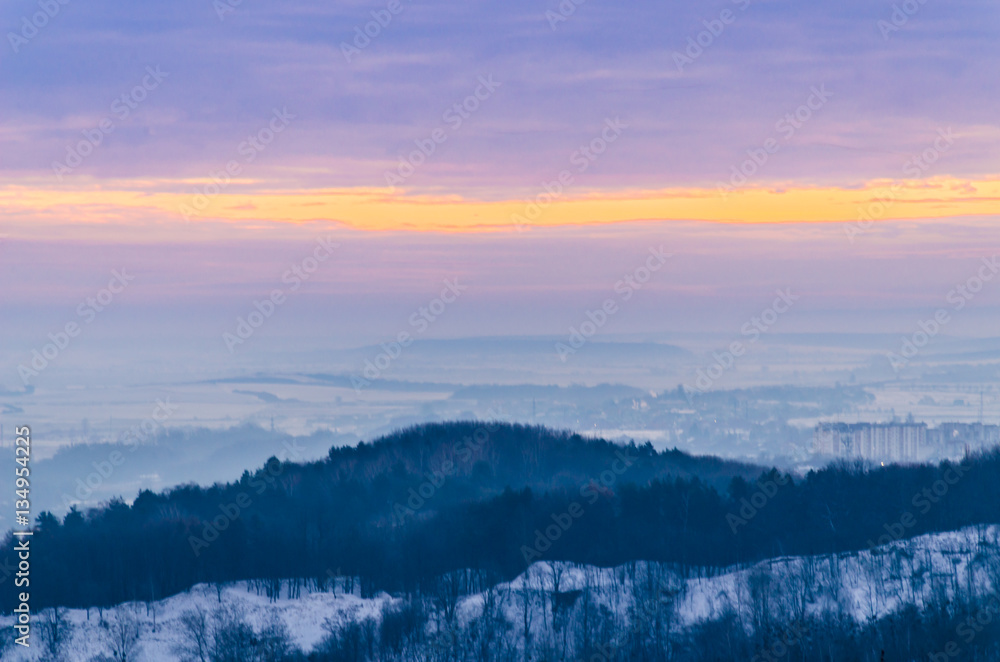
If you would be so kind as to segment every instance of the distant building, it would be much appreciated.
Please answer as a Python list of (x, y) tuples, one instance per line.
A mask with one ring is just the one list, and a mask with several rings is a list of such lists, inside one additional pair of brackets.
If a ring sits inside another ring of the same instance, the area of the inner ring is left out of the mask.
[(824, 456), (861, 459), (879, 462), (918, 462), (933, 458), (961, 458), (967, 451), (988, 448), (1000, 444), (1000, 426), (994, 425), (955, 423), (942, 423), (937, 428), (929, 429), (925, 423), (819, 423), (814, 432), (813, 452)]
[(985, 425), (981, 423), (942, 423), (938, 427), (928, 431), (928, 442), (933, 447), (941, 448), (944, 456), (949, 457), (959, 457), (964, 455), (967, 450), (980, 450), (1000, 445), (1000, 425)]
[(822, 455), (878, 461), (905, 462), (918, 462), (927, 456), (927, 426), (923, 423), (891, 423), (885, 424), (863, 423), (850, 424), (842, 423), (820, 423), (814, 432), (814, 452)]

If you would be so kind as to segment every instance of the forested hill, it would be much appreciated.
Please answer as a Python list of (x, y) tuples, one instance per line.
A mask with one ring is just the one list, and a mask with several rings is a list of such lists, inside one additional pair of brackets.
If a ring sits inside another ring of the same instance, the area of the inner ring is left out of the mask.
[[(334, 448), (326, 460), (303, 464), (275, 459), (236, 482), (207, 488), (183, 486), (158, 494), (142, 491), (131, 506), (119, 500), (85, 513), (73, 510), (62, 521), (48, 514), (39, 515), (32, 543), (32, 600), (37, 609), (54, 604), (69, 606), (111, 605), (128, 600), (158, 600), (201, 582), (222, 583), (239, 579), (277, 580), (291, 578), (323, 586), (333, 574), (360, 577), (362, 591), (424, 591), (446, 572), (467, 568), (457, 592), (473, 591), (518, 574), (536, 559), (563, 560), (610, 566), (633, 560), (663, 561), (701, 569), (787, 554), (810, 554), (863, 548), (878, 542), (977, 523), (1000, 521), (1000, 452), (975, 457), (959, 465), (878, 468), (831, 467), (799, 479), (715, 458), (695, 458), (676, 451), (658, 453), (650, 446), (621, 446), (537, 427), (464, 422), (418, 426), (354, 448)], [(0, 605), (9, 613), (13, 593), (2, 593)], [(13, 559), (13, 543), (8, 535), (3, 552)]]
[[(610, 470), (624, 450), (622, 445), (599, 439), (586, 439), (577, 434), (535, 426), (489, 422), (450, 422), (418, 425), (377, 439), (373, 442), (331, 449), (325, 471), (330, 479), (337, 481), (353, 480), (368, 483), (413, 474), (430, 476), (450, 466), (449, 483), (463, 483), (462, 489), (481, 496), (527, 487), (543, 491), (563, 487), (575, 489)], [(657, 453), (649, 443), (642, 446), (629, 445), (625, 454), (631, 461), (628, 471), (628, 482), (643, 484), (654, 478), (678, 477), (699, 479), (723, 491), (736, 475), (749, 480), (761, 475), (762, 467), (709, 456), (693, 456), (675, 449)]]

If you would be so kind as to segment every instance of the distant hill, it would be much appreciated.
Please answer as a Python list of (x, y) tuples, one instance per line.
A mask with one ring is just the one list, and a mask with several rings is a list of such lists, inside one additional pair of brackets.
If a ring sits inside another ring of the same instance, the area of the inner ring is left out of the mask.
[[(333, 447), (330, 451), (328, 472), (338, 480), (360, 480), (369, 483), (384, 475), (424, 475), (438, 471), (446, 461), (455, 465), (449, 477), (450, 484), (461, 483), (480, 497), (498, 494), (506, 489), (530, 488), (543, 491), (552, 489), (577, 487), (597, 477), (618, 461), (624, 446), (601, 439), (590, 439), (567, 431), (555, 431), (544, 427), (494, 422), (471, 422), (467, 421), (416, 425), (356, 446)], [(656, 452), (649, 443), (641, 446), (629, 445), (626, 455), (631, 461), (627, 474), (628, 482), (642, 484), (658, 478), (696, 478), (723, 490), (735, 476), (749, 480), (763, 473), (763, 467), (711, 456), (699, 457), (676, 450)]]
[[(141, 487), (160, 490), (185, 482), (209, 484), (221, 479), (232, 480), (239, 476), (248, 464), (258, 465), (274, 455), (299, 461), (312, 460), (323, 457), (331, 446), (357, 443), (358, 439), (352, 435), (320, 431), (308, 436), (293, 436), (248, 425), (224, 429), (169, 429), (132, 444), (123, 441), (77, 444), (60, 447), (52, 457), (34, 461), (32, 470), (45, 478), (32, 484), (32, 508), (34, 512), (49, 510), (63, 515), (73, 503), (82, 510), (106, 502), (117, 495), (132, 499)], [(0, 472), (0, 529), (11, 526), (14, 513), (14, 472)]]

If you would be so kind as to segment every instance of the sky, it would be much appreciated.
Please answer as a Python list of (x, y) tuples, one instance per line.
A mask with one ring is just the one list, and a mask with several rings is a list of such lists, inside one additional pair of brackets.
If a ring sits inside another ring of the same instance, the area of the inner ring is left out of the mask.
[[(0, 242), (1, 301), (20, 352), (75, 315), (77, 304), (101, 291), (116, 268), (136, 274), (116, 303), (130, 312), (127, 329), (195, 328), (216, 338), (326, 238), (340, 247), (290, 298), (286, 323), (346, 346), (385, 339), (449, 277), (469, 283), (468, 294), (434, 333), (442, 336), (563, 333), (655, 249), (672, 254), (667, 264), (607, 330), (623, 333), (734, 329), (782, 288), (794, 287), (806, 296), (789, 327), (804, 331), (907, 331), (995, 254), (1000, 205), (999, 5), (987, 1), (657, 2), (439, 2), (415, 0), (265, 3), (248, 0), (180, 0), (169, 4), (20, 0), (0, 6)], [(950, 331), (986, 335), (1000, 318), (1000, 288), (985, 288)]]

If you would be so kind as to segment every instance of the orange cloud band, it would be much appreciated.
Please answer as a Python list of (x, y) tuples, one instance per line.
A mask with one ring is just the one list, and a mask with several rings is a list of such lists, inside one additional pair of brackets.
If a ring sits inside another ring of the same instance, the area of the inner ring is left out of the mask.
[[(526, 227), (613, 223), (637, 220), (685, 220), (742, 223), (819, 222), (859, 222), (997, 215), (1000, 211), (1000, 177), (975, 180), (940, 177), (913, 181), (877, 180), (855, 187), (765, 187), (740, 189), (726, 194), (707, 188), (601, 191), (554, 197), (542, 192), (529, 199), (478, 200), (454, 195), (394, 193), (387, 189), (361, 188), (289, 190), (252, 189), (246, 182), (215, 194), (210, 182), (186, 181), (207, 194), (167, 192), (178, 185), (178, 181), (122, 181), (71, 189), (47, 189), (24, 184), (0, 187), (0, 205), (16, 234), (43, 234), (45, 224), (72, 225), (129, 224), (131, 220), (155, 218), (160, 222), (224, 221), (237, 224), (331, 222), (362, 230), (467, 231), (512, 231)], [(43, 231), (31, 233), (29, 226)]]

